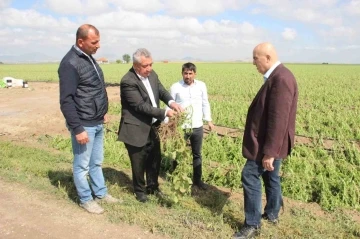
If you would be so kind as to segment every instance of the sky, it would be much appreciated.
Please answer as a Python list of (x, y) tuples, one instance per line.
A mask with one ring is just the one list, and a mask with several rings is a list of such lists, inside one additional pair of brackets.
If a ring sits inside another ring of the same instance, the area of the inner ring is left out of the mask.
[(93, 25), (100, 30), (101, 46), (94, 58), (106, 57), (112, 60), (121, 59), (123, 54), (132, 55), (136, 49), (145, 47), (151, 52), (155, 61), (168, 60), (193, 59), (208, 61), (251, 61), (253, 47), (262, 42), (270, 42), (276, 47), (281, 62), (303, 62), (360, 63), (360, 0), (225, 0), (62, 0), (0, 0), (0, 58), (7, 56), (39, 55), (46, 59), (50, 58), (60, 60), (75, 42), (75, 34), (78, 27), (86, 22)]

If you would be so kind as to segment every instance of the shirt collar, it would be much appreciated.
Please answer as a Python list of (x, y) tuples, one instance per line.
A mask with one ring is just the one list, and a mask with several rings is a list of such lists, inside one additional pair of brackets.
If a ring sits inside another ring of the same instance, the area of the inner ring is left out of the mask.
[[(180, 82), (182, 86), (186, 85), (184, 86), (189, 86), (191, 85), (187, 85), (183, 79), (180, 81)], [(196, 81), (198, 80), (194, 79), (194, 81), (193, 85), (196, 85)]]
[(138, 74), (139, 73), (135, 70), (134, 66), (133, 69), (136, 75), (137, 75), (140, 80), (144, 80), (148, 79), (148, 77), (144, 77)]
[(263, 77), (264, 77), (264, 81), (266, 81), (277, 66), (281, 64), (280, 60), (279, 62), (278, 60), (276, 63), (275, 61), (275, 65), (274, 63), (271, 68), (265, 73)]
[(74, 49), (80, 53), (85, 55), (86, 56), (90, 58), (90, 56), (88, 55), (79, 48), (78, 46), (74, 45)]

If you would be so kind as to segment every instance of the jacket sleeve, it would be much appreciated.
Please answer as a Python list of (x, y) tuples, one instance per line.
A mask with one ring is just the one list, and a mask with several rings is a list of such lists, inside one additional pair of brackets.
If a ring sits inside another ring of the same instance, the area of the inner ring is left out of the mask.
[(134, 111), (138, 113), (147, 115), (158, 119), (162, 121), (165, 117), (165, 110), (163, 109), (158, 108), (154, 107), (150, 104), (147, 102), (145, 102), (140, 92), (139, 86), (137, 84), (134, 79), (130, 78), (123, 78), (120, 84), (121, 94), (122, 100), (125, 100), (128, 104)]
[(267, 123), (264, 147), (263, 148), (263, 153), (272, 157), (278, 157), (280, 153), (285, 135), (287, 133), (289, 117), (294, 97), (295, 91), (295, 86), (292, 78), (283, 76), (281, 76), (274, 81), (270, 89), (268, 112), (267, 111), (268, 116)]
[(85, 130), (81, 124), (79, 116), (78, 116), (75, 104), (74, 99), (79, 81), (79, 77), (78, 73), (73, 65), (68, 62), (63, 62), (65, 63), (61, 63), (58, 72), (59, 76), (60, 92), (60, 108), (66, 120), (67, 124), (70, 128), (75, 134), (79, 134)]

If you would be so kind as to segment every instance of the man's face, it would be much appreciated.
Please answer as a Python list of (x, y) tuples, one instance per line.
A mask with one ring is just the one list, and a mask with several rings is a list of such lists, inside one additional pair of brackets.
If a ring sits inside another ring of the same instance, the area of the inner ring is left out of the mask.
[(184, 82), (188, 85), (191, 85), (193, 83), (196, 76), (196, 73), (193, 71), (188, 69), (184, 69), (184, 71), (182, 73), (183, 78)]
[(259, 73), (264, 74), (270, 69), (269, 64), (269, 58), (264, 54), (260, 54), (256, 51), (254, 49), (253, 56), (253, 65), (255, 65)]
[(87, 38), (85, 39), (78, 39), (78, 45), (81, 50), (88, 55), (90, 55), (95, 54), (100, 47), (100, 35), (96, 35), (95, 31), (91, 29), (89, 29)]
[(140, 59), (140, 63), (134, 63), (133, 66), (135, 70), (140, 76), (145, 77), (145, 78), (149, 76), (152, 70), (152, 66), (153, 62), (151, 57), (147, 58), (143, 56), (141, 56)]

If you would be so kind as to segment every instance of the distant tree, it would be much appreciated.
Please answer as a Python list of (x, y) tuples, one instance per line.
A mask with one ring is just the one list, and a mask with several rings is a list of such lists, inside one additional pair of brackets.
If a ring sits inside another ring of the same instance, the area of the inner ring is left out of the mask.
[(118, 64), (122, 62), (119, 58), (118, 60), (117, 58), (116, 63), (118, 63)]
[(0, 61), (0, 64), (4, 64), (4, 63)]
[(128, 63), (129, 63), (131, 58), (129, 54), (124, 54), (122, 57), (125, 62)]

